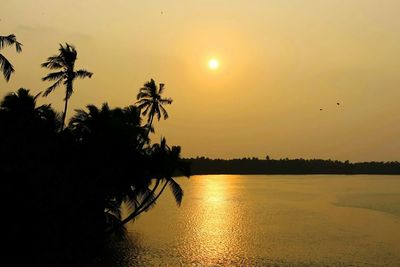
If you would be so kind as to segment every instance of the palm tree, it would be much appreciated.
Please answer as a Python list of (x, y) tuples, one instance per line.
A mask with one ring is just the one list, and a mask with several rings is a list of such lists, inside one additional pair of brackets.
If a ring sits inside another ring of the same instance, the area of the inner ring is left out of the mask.
[(65, 101), (64, 111), (62, 117), (62, 125), (61, 130), (63, 130), (65, 124), (65, 120), (67, 111), (68, 101), (71, 96), (73, 92), (73, 83), (76, 78), (83, 78), (90, 77), (94, 74), (84, 69), (75, 71), (75, 62), (77, 58), (77, 52), (73, 46), (66, 43), (65, 47), (60, 43), (59, 54), (50, 57), (40, 66), (53, 70), (59, 70), (59, 71), (50, 73), (46, 76), (41, 79), (44, 81), (55, 81), (55, 83), (46, 89), (46, 90), (43, 94), (44, 97), (48, 96), (54, 90), (63, 83), (66, 87), (65, 97), (64, 101)]
[(168, 114), (163, 105), (167, 104), (171, 104), (173, 100), (170, 98), (162, 98), (161, 95), (163, 93), (165, 86), (161, 82), (158, 88), (153, 78), (151, 80), (143, 85), (145, 86), (141, 88), (137, 96), (137, 101), (136, 103), (144, 116), (148, 115), (147, 126), (148, 128), (147, 133), (147, 137), (152, 129), (152, 123), (155, 116), (156, 116), (159, 121), (162, 115), (164, 119), (168, 119)]
[[(0, 36), (0, 50), (4, 48), (5, 47), (15, 45), (15, 47), (18, 54), (22, 51), (22, 44), (17, 41), (15, 35), (11, 34), (12, 35), (4, 36)], [(4, 76), (6, 81), (9, 81), (11, 74), (15, 71), (13, 65), (8, 61), (6, 57), (4, 57), (0, 52), (0, 68), (3, 73)]]
[(31, 95), (29, 89), (19, 88), (15, 93), (13, 92), (6, 95), (0, 104), (0, 112), (6, 113), (12, 123), (19, 123), (25, 127), (32, 126), (37, 128), (40, 127), (50, 131), (53, 130), (54, 132), (60, 128), (60, 122), (59, 115), (52, 109), (50, 104), (46, 104), (38, 106), (36, 102), (41, 93), (35, 95)]
[[(108, 233), (112, 233), (118, 230), (129, 222), (133, 220), (142, 213), (153, 207), (158, 199), (164, 191), (167, 185), (169, 185), (178, 206), (180, 206), (184, 194), (182, 189), (178, 183), (172, 177), (178, 173), (190, 178), (190, 167), (188, 162), (182, 160), (180, 157), (181, 148), (178, 146), (173, 146), (171, 149), (166, 143), (165, 138), (162, 138), (160, 144), (154, 144), (147, 152), (150, 157), (150, 165), (152, 169), (150, 176), (155, 178), (155, 184), (151, 190), (146, 192), (141, 198), (141, 201), (135, 205), (132, 212), (124, 219), (110, 229), (109, 229)], [(159, 190), (160, 185), (162, 185)]]
[(7, 94), (1, 102), (0, 106), (1, 108), (11, 112), (25, 113), (27, 112), (34, 113), (37, 109), (36, 105), (36, 101), (40, 94), (40, 93), (34, 96), (30, 94), (28, 89), (21, 88), (15, 92), (14, 94), (14, 92)]

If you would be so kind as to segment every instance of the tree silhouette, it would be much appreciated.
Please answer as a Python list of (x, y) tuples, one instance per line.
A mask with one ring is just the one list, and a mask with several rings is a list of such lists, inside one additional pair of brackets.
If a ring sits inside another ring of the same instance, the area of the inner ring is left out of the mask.
[(168, 118), (168, 114), (163, 105), (170, 104), (174, 101), (170, 98), (162, 98), (161, 95), (163, 93), (165, 86), (162, 82), (158, 88), (153, 78), (149, 82), (145, 83), (143, 87), (140, 90), (137, 96), (137, 103), (136, 101), (137, 106), (141, 111), (143, 116), (148, 116), (147, 123), (147, 134), (148, 136), (151, 130), (154, 117), (156, 116), (159, 121), (163, 115), (164, 120)]
[(64, 111), (62, 117), (62, 125), (61, 130), (63, 130), (65, 124), (65, 120), (67, 111), (68, 101), (73, 93), (73, 83), (76, 78), (83, 78), (90, 77), (94, 74), (84, 69), (82, 69), (75, 71), (75, 62), (77, 58), (77, 52), (73, 45), (69, 45), (68, 43), (64, 46), (60, 43), (59, 54), (49, 57), (41, 66), (48, 69), (53, 70), (58, 70), (60, 71), (50, 73), (46, 76), (41, 79), (44, 81), (55, 81), (55, 83), (46, 89), (42, 96), (46, 97), (59, 86), (63, 83), (66, 87), (65, 96), (64, 102), (65, 101)]
[[(57, 130), (60, 125), (60, 120), (58, 115), (51, 107), (51, 105), (45, 105), (37, 106), (36, 100), (40, 95), (40, 93), (34, 96), (30, 94), (30, 90), (22, 88), (19, 88), (16, 93), (13, 92), (6, 95), (0, 104), (0, 108), (3, 113), (7, 113), (7, 116), (12, 123), (15, 124), (20, 123), (20, 126), (27, 127), (30, 125), (36, 127), (41, 126), (50, 130)], [(42, 124), (47, 123), (44, 125)]]
[[(134, 106), (112, 109), (105, 103), (100, 109), (93, 105), (88, 105), (87, 110), (80, 110), (72, 117), (68, 128), (75, 137), (77, 142), (81, 144), (81, 155), (86, 159), (83, 167), (87, 169), (92, 181), (96, 181), (96, 189), (101, 193), (99, 199), (106, 199), (103, 207), (108, 228), (108, 233), (120, 232), (124, 225), (155, 205), (156, 201), (163, 192), (167, 185), (170, 185), (178, 205), (182, 202), (183, 192), (179, 185), (172, 177), (179, 172), (189, 177), (188, 164), (180, 160), (180, 147), (169, 147), (166, 143), (166, 139), (162, 139), (160, 144), (155, 144), (150, 147), (142, 148), (145, 141), (147, 129), (140, 126), (140, 110)], [(131, 214), (121, 221), (120, 208), (122, 202), (126, 202), (131, 210)], [(156, 184), (151, 188), (152, 181)]]
[[(0, 36), (0, 50), (4, 48), (5, 47), (15, 45), (15, 46), (17, 53), (23, 52), (22, 51), (22, 44), (17, 41), (15, 35), (11, 34), (12, 35), (4, 36)], [(9, 81), (11, 74), (15, 71), (13, 66), (7, 59), (7, 58), (0, 53), (0, 68), (3, 74), (6, 81)]]
[[(152, 208), (169, 185), (177, 203), (181, 205), (183, 190), (173, 178), (174, 174), (189, 176), (189, 164), (180, 158), (180, 146), (169, 146), (163, 137), (160, 143), (150, 144), (148, 137), (151, 119), (148, 124), (142, 125), (141, 109), (133, 105), (121, 108), (111, 108), (107, 103), (101, 106), (89, 105), (84, 109), (76, 110), (69, 123), (63, 131), (59, 131), (65, 116), (58, 115), (49, 105), (37, 105), (37, 100), (40, 94), (32, 95), (25, 89), (20, 89), (16, 92), (7, 94), (0, 103), (0, 146), (3, 150), (0, 154), (0, 173), (4, 179), (0, 179), (0, 186), (6, 190), (4, 196), (20, 208), (15, 209), (13, 205), (5, 208), (5, 212), (14, 219), (8, 221), (5, 240), (12, 251), (20, 251), (21, 247), (20, 240), (27, 236), (23, 249), (29, 252), (27, 257), (15, 259), (18, 263), (28, 261), (45, 263), (46, 266), (70, 266), (93, 266), (93, 262), (100, 253), (105, 242), (112, 241), (114, 236), (121, 236), (125, 231), (125, 224)], [(126, 203), (130, 214), (125, 218), (121, 217), (121, 208)], [(56, 66), (59, 62), (48, 63)], [(30, 223), (25, 225), (29, 217)], [(24, 231), (18, 231), (23, 227)]]
[(36, 105), (36, 101), (37, 99), (40, 95), (40, 93), (34, 96), (30, 94), (28, 89), (21, 88), (15, 93), (13, 92), (6, 95), (2, 101), (1, 104), (1, 108), (11, 112), (24, 112), (22, 113), (29, 112), (33, 112), (37, 109)]
[[(160, 144), (154, 144), (147, 150), (147, 154), (150, 155), (150, 163), (151, 169), (150, 176), (156, 180), (152, 190), (142, 197), (142, 201), (140, 203), (136, 203), (132, 212), (124, 219), (108, 232), (112, 232), (117, 230), (140, 215), (142, 213), (153, 207), (158, 199), (164, 191), (167, 185), (169, 185), (178, 206), (180, 205), (184, 194), (182, 189), (178, 183), (172, 177), (178, 173), (188, 177), (190, 176), (190, 165), (187, 161), (183, 161), (180, 157), (181, 148), (178, 146), (173, 146), (171, 149), (167, 144), (165, 138), (162, 138)], [(161, 189), (157, 192), (157, 190), (162, 183)]]

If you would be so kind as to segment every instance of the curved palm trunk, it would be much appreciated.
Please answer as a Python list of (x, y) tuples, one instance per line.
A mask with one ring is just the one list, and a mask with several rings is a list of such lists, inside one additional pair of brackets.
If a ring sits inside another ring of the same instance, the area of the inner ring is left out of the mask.
[[(139, 210), (135, 213), (133, 218), (138, 216), (139, 215), (143, 212), (147, 210), (150, 206), (154, 204), (159, 197), (163, 192), (166, 187), (167, 183), (168, 185), (168, 179), (164, 184), (162, 188), (158, 194), (153, 200), (153, 201), (150, 202), (140, 210)], [(122, 226), (128, 222), (128, 221), (124, 223), (123, 222)]]
[(135, 210), (128, 216), (122, 221), (118, 224), (110, 229), (107, 233), (111, 233), (114, 231), (119, 227), (121, 227), (126, 223), (135, 218), (136, 216), (135, 214), (141, 209), (154, 193), (157, 189), (160, 183), (160, 180), (157, 180), (155, 185), (150, 193)]
[[(149, 199), (149, 197), (144, 200), (141, 205), (126, 218), (123, 220), (117, 225), (111, 229), (107, 232), (108, 235), (112, 233), (117, 229), (123, 226), (149, 208), (158, 199), (165, 189), (167, 184), (168, 184), (168, 180), (167, 179), (160, 191), (154, 199), (146, 205), (146, 203)], [(154, 193), (158, 187), (160, 183), (160, 180), (157, 180), (157, 182), (152, 191), (150, 195)]]

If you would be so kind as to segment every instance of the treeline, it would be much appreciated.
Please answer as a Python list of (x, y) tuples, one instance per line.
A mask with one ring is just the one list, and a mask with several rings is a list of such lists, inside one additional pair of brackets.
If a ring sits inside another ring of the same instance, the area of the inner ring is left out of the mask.
[(185, 159), (191, 162), (191, 166), (192, 174), (273, 174), (400, 174), (400, 162), (364, 162), (352, 163), (348, 161), (327, 160), (317, 159), (267, 159), (263, 160), (256, 158), (248, 158), (224, 160), (225, 159), (211, 159), (203, 157)]

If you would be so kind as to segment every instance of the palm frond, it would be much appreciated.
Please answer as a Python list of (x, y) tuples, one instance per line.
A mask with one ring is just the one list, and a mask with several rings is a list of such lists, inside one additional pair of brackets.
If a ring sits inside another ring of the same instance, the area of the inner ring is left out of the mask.
[(144, 86), (139, 89), (139, 92), (146, 92), (151, 93), (151, 91), (150, 87), (145, 86), (148, 85), (146, 84), (148, 83), (144, 84)]
[(41, 66), (43, 67), (55, 69), (60, 68), (67, 68), (67, 63), (65, 59), (60, 55), (55, 55), (48, 57), (46, 62), (42, 63)]
[(161, 99), (158, 101), (162, 104), (172, 104), (173, 100), (170, 98), (166, 99)]
[(178, 206), (180, 206), (183, 198), (184, 194), (183, 190), (179, 184), (171, 178), (172, 179), (168, 179), (168, 183), (170, 187), (175, 199)]
[(2, 49), (7, 46), (15, 45), (16, 46), (16, 50), (19, 54), (22, 50), (22, 44), (20, 43), (16, 40), (16, 36), (13, 34), (11, 34), (7, 36), (0, 36), (0, 49)]
[(48, 61), (43, 63), (42, 62), (41, 67), (42, 67), (50, 69), (60, 69), (64, 67), (60, 62), (54, 61)]
[(46, 89), (43, 94), (43, 97), (46, 97), (59, 86), (61, 86), (59, 85), (63, 82), (63, 78), (61, 78), (58, 80), (51, 86)]
[(9, 46), (13, 44), (15, 39), (15, 35), (11, 35), (13, 34), (6, 36), (0, 36), (0, 49), (2, 49), (6, 46)]
[(66, 76), (66, 72), (64, 71), (58, 71), (60, 72), (56, 72), (50, 73), (46, 76), (42, 78), (42, 81), (51, 81), (61, 79), (65, 77)]
[(0, 69), (2, 72), (4, 76), (6, 81), (9, 81), (12, 73), (15, 71), (12, 64), (1, 54), (0, 55)]
[(137, 96), (137, 100), (144, 98), (151, 98), (151, 94), (147, 91), (140, 91)]
[(93, 73), (90, 72), (86, 70), (82, 69), (80, 70), (79, 70), (75, 72), (75, 76), (79, 78), (84, 78), (88, 77), (91, 78), (93, 74)]
[(126, 198), (124, 202), (126, 203), (129, 210), (131, 211), (135, 211), (138, 207), (140, 204), (137, 198), (137, 193), (133, 191), (129, 193), (128, 193)]
[(159, 107), (160, 107), (162, 114), (164, 119), (168, 119), (169, 116), (167, 112), (164, 107), (160, 105)]
[(159, 109), (160, 105), (153, 105), (154, 107), (154, 111), (156, 112), (154, 112), (157, 116), (158, 122), (161, 118), (161, 116), (160, 107)]
[(15, 44), (16, 50), (17, 53), (21, 53), (22, 51), (22, 47), (23, 45), (19, 42), (17, 40)]
[(148, 112), (148, 111), (151, 107), (151, 105), (147, 105), (147, 106), (143, 112), (141, 113), (145, 116), (146, 116)]
[(155, 194), (153, 193), (151, 189), (147, 188), (146, 192), (142, 195), (140, 201), (140, 205), (146, 207), (144, 210), (145, 211), (147, 211), (154, 207), (156, 204), (155, 198), (156, 198)]
[(143, 107), (141, 107), (144, 103), (144, 105), (148, 105), (152, 103), (151, 99), (143, 98), (145, 99), (142, 99), (136, 102), (135, 104), (139, 106), (136, 106), (140, 109)]

